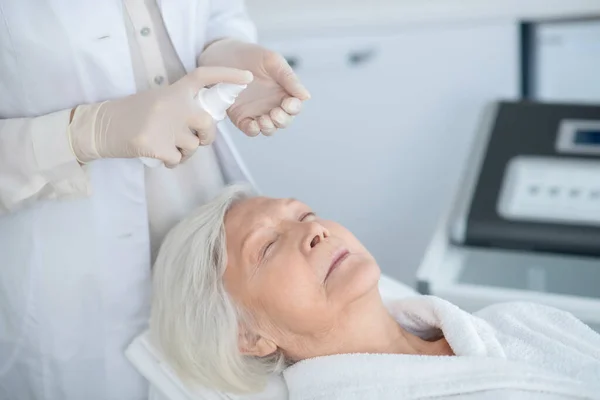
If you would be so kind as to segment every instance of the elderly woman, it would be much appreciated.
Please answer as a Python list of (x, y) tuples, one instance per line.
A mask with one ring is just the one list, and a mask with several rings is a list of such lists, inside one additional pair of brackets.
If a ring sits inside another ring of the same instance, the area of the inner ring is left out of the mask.
[(412, 398), (483, 394), (503, 390), (517, 398), (594, 398), (600, 390), (600, 336), (569, 314), (543, 306), (521, 303), (499, 305), (485, 309), (474, 316), (437, 297), (419, 296), (385, 305), (378, 291), (380, 270), (375, 259), (352, 234), (338, 223), (320, 218), (306, 205), (294, 199), (275, 199), (255, 196), (246, 188), (232, 187), (181, 222), (170, 232), (162, 246), (155, 264), (151, 338), (179, 377), (190, 385), (202, 385), (230, 392), (251, 392), (260, 390), (269, 375), (283, 370), (292, 398), (395, 398), (408, 394)]

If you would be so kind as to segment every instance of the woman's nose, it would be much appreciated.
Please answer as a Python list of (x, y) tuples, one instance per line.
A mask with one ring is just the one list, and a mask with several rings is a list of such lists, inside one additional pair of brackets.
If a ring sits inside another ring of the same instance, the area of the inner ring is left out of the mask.
[(310, 240), (309, 244), (310, 248), (314, 248), (318, 244), (329, 236), (329, 232), (321, 225), (316, 222), (310, 222), (310, 232), (308, 238)]
[(311, 249), (312, 248), (316, 246), (321, 241), (321, 237), (322, 236), (318, 235), (314, 237), (310, 244)]

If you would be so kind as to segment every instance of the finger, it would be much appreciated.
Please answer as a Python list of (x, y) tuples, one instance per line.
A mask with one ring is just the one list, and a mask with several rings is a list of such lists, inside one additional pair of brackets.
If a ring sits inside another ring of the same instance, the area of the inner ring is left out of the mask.
[(199, 140), (199, 146), (205, 146), (210, 144), (214, 141), (216, 130), (216, 126), (214, 121), (212, 117), (205, 112), (202, 111), (197, 114), (192, 116), (188, 121), (189, 127), (197, 136)]
[(201, 67), (197, 68), (186, 76), (191, 83), (193, 89), (197, 91), (207, 86), (223, 82), (241, 85), (249, 84), (253, 80), (253, 76), (251, 72), (243, 70), (223, 67)]
[(196, 151), (190, 152), (188, 152), (182, 149), (180, 149), (180, 152), (182, 156), (179, 165), (186, 163), (193, 155), (194, 155)]
[(270, 111), (269, 115), (272, 121), (276, 128), (285, 128), (291, 124), (294, 117), (286, 113), (282, 108), (278, 107)]
[(215, 124), (212, 124), (208, 129), (201, 133), (200, 144), (202, 146), (206, 146), (210, 145), (215, 141), (217, 132), (217, 128)]
[(268, 136), (272, 135), (276, 130), (277, 129), (268, 115), (263, 115), (258, 118), (258, 124), (263, 135)]
[(180, 164), (181, 162), (182, 157), (182, 153), (178, 150), (175, 148), (168, 152), (167, 152), (162, 156), (160, 158), (163, 162), (165, 166), (166, 167), (170, 169), (174, 168)]
[(189, 129), (185, 129), (185, 130), (176, 136), (175, 141), (176, 145), (179, 149), (180, 153), (182, 154), (182, 158), (181, 162), (184, 162), (192, 156), (197, 149), (200, 143), (198, 136), (190, 131)]
[(288, 97), (282, 101), (281, 108), (287, 113), (291, 115), (295, 115), (299, 114), (302, 108), (302, 102), (300, 99), (293, 97)]
[(310, 94), (306, 88), (301, 83), (297, 76), (284, 57), (276, 53), (271, 53), (266, 63), (266, 69), (275, 80), (288, 94), (301, 100), (306, 100), (310, 99)]
[(253, 137), (254, 137), (260, 134), (260, 128), (258, 124), (254, 119), (250, 118), (246, 118), (239, 124), (238, 128), (248, 136)]

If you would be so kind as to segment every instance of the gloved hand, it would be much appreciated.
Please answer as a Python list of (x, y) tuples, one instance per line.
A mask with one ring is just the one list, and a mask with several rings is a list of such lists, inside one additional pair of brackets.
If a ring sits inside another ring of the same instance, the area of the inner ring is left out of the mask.
[(284, 128), (290, 124), (294, 116), (300, 112), (303, 101), (308, 100), (310, 95), (286, 61), (281, 55), (254, 44), (246, 43), (231, 39), (223, 39), (210, 44), (198, 58), (198, 64), (202, 66), (220, 66), (243, 69), (252, 72), (254, 76), (254, 80), (238, 97), (235, 102), (228, 110), (228, 116), (235, 125), (246, 134), (250, 136), (256, 136), (261, 132), (266, 135), (271, 135), (279, 128)]
[(207, 86), (223, 82), (238, 84), (249, 84), (253, 78), (250, 72), (236, 69), (219, 67), (201, 67), (193, 71), (172, 85), (161, 89), (145, 91), (125, 98), (95, 104), (78, 106), (75, 110), (69, 130), (72, 149), (79, 161), (84, 163), (101, 158), (130, 158), (147, 157), (156, 158), (164, 162), (165, 166), (172, 168), (191, 156), (199, 145), (209, 145), (215, 138), (215, 122), (209, 114), (200, 108), (195, 98), (199, 90)]

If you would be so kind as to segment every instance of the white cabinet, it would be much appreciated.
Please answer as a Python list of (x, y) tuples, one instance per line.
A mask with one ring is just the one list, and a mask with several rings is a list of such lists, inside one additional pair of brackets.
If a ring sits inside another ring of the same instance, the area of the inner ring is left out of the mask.
[(339, 221), (351, 230), (377, 258), (384, 272), (407, 283), (413, 283), (415, 272), (442, 210), (456, 184), (482, 109), (486, 102), (500, 98), (516, 98), (518, 90), (518, 29), (514, 22), (482, 25), (433, 26), (403, 30), (395, 33), (304, 37), (271, 40), (263, 37), (263, 44), (295, 60), (297, 72), (310, 90), (313, 97), (291, 127), (270, 138), (247, 138), (237, 134), (234, 140), (260, 188), (267, 195), (297, 198), (306, 202), (324, 217)]
[(544, 101), (559, 101), (600, 103), (600, 20), (591, 20), (589, 21), (581, 21), (541, 24), (536, 28), (533, 67), (533, 88), (536, 99)]

